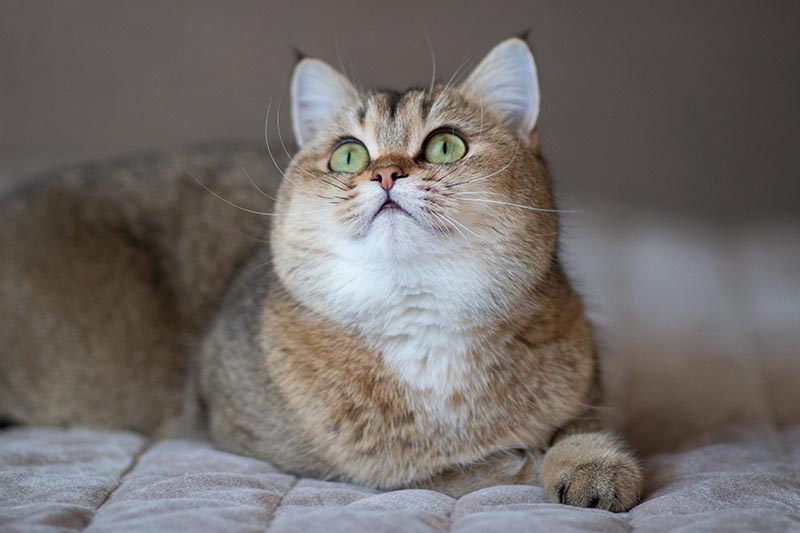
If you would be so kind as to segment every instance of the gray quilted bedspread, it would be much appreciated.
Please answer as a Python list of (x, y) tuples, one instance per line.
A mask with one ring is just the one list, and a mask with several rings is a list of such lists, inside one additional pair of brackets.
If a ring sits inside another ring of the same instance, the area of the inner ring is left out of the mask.
[(612, 418), (643, 456), (648, 475), (642, 502), (627, 513), (616, 514), (547, 503), (540, 487), (498, 485), (455, 499), (432, 491), (410, 490), (381, 493), (366, 488), (285, 475), (264, 462), (217, 451), (206, 443), (178, 440), (150, 441), (135, 433), (14, 427), (0, 433), (0, 531), (294, 531), (298, 532), (371, 531), (589, 531), (593, 532), (666, 531), (800, 531), (800, 220), (778, 220), (737, 227), (710, 227), (683, 220), (660, 219), (604, 208), (601, 220), (585, 214), (571, 226), (565, 259), (575, 274), (600, 327), (605, 356), (604, 367)]
[(645, 500), (628, 513), (619, 514), (547, 503), (540, 487), (500, 486), (477, 491), (458, 499), (426, 490), (406, 490), (382, 493), (350, 485), (295, 477), (278, 472), (268, 463), (215, 450), (204, 443), (176, 440), (150, 442), (137, 434), (82, 430), (24, 429), (9, 431), (0, 440), (0, 503), (0, 530), (9, 531), (220, 531), (341, 532), (366, 531), (446, 531), (471, 532), (494, 531), (587, 531), (608, 532), (685, 530), (700, 531), (800, 531), (800, 427), (780, 432), (769, 430), (739, 434), (737, 439), (681, 452), (656, 454), (647, 459), (649, 481)]

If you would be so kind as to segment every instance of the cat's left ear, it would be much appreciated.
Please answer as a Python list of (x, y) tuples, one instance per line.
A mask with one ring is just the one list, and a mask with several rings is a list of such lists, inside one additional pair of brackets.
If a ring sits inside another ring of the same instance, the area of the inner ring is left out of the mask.
[(536, 148), (538, 138), (535, 129), (539, 112), (540, 95), (536, 65), (529, 46), (520, 38), (512, 38), (504, 41), (493, 48), (461, 85), (461, 89), (478, 99), (486, 106), (490, 106), (501, 118), (509, 129), (516, 132), (522, 142), (532, 148)]
[(319, 130), (331, 119), (332, 115), (357, 96), (357, 92), (349, 80), (326, 63), (317, 59), (306, 58), (301, 60), (294, 69), (291, 85), (291, 108), (294, 134), (297, 144), (301, 147), (310, 141)]

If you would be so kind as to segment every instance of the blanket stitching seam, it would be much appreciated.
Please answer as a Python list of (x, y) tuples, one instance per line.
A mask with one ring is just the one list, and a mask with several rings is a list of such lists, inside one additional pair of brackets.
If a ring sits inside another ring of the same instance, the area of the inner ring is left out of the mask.
[(279, 509), (290, 492), (296, 487), (300, 480), (300, 476), (295, 476), (293, 481), (282, 496), (275, 507), (272, 513), (269, 521), (266, 525), (265, 531), (268, 533), (271, 529), (274, 523), (275, 518)]
[(447, 515), (447, 533), (452, 533), (453, 529), (453, 515), (455, 511), (456, 507), (460, 500), (460, 498), (456, 498), (453, 502), (449, 511)]
[(94, 511), (91, 518), (82, 531), (86, 531), (93, 523), (100, 509), (116, 492), (121, 486), (128, 475), (137, 465), (141, 456), (145, 454), (153, 445), (153, 442), (147, 442), (135, 453), (127, 467), (121, 472), (116, 485), (103, 499), (97, 506)]

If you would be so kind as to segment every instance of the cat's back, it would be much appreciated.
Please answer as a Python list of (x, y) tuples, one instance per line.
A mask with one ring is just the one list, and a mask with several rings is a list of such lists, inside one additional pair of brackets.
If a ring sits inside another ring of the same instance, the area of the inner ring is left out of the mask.
[(0, 209), (0, 415), (33, 424), (79, 424), (103, 427), (121, 427), (152, 432), (179, 408), (188, 353), (234, 274), (266, 237), (267, 217), (243, 210), (270, 213), (278, 179), (265, 148), (239, 143), (232, 145), (206, 145), (166, 154), (149, 154), (81, 165), (42, 177), (1, 200)]

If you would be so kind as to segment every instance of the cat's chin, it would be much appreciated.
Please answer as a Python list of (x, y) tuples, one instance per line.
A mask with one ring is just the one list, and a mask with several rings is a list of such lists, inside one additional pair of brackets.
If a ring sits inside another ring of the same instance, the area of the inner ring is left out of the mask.
[(398, 206), (385, 208), (376, 213), (370, 225), (366, 240), (369, 246), (381, 251), (381, 255), (390, 255), (397, 259), (403, 257), (410, 257), (422, 252), (430, 246), (432, 235), (409, 213)]
[(375, 214), (371, 225), (370, 232), (378, 232), (390, 237), (401, 237), (408, 234), (411, 228), (417, 229), (418, 225), (411, 214), (399, 207), (392, 207), (390, 208), (384, 208)]
[(372, 237), (391, 245), (396, 245), (399, 243), (404, 243), (410, 238), (419, 238), (418, 232), (421, 228), (414, 216), (399, 203), (390, 199), (386, 199), (380, 206), (374, 214), (370, 223), (368, 232), (374, 235)]

